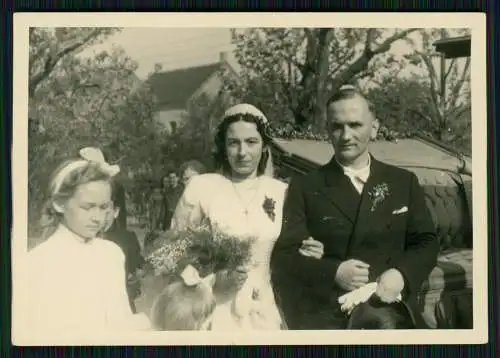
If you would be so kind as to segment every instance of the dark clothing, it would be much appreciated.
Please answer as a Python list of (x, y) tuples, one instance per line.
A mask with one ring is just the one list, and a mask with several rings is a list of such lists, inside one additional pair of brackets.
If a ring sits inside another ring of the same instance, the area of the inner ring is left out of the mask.
[(166, 230), (170, 229), (171, 221), (177, 205), (179, 200), (183, 193), (184, 189), (183, 185), (179, 184), (174, 188), (167, 188), (163, 195), (162, 216), (162, 230)]
[(121, 184), (117, 184), (116, 193), (116, 197), (114, 198), (115, 206), (119, 207), (120, 209), (118, 216), (118, 217), (115, 221), (121, 229), (125, 229), (126, 230), (127, 225), (127, 221), (126, 198), (126, 193), (123, 185)]
[[(436, 264), (439, 247), (434, 225), (426, 206), (423, 192), (414, 173), (377, 161), (372, 157), (370, 175), (360, 195), (334, 159), (328, 164), (305, 176), (292, 179), (284, 206), (283, 224), (281, 234), (274, 247), (271, 259), (272, 282), (289, 329), (344, 329), (348, 318), (341, 312), (337, 299), (346, 292), (335, 285), (334, 277), (341, 262), (353, 258), (370, 264), (370, 282), (375, 281), (386, 269), (397, 268), (405, 278), (404, 300), (414, 309), (416, 302), (416, 294)], [(306, 257), (299, 253), (301, 242), (309, 237), (322, 242), (324, 246), (324, 255), (322, 259)], [(390, 193), (372, 209), (374, 203), (369, 193), (386, 183)], [(399, 209), (400, 213), (393, 213)]]
[(162, 192), (153, 192), (150, 198), (148, 207), (149, 217), (149, 227), (151, 233), (158, 230), (163, 230), (163, 214), (164, 198)]
[(111, 241), (118, 245), (122, 250), (125, 256), (125, 268), (127, 279), (127, 291), (129, 298), (129, 302), (133, 312), (136, 312), (134, 301), (140, 293), (140, 287), (136, 284), (129, 283), (128, 276), (135, 273), (137, 269), (144, 265), (144, 258), (142, 257), (141, 250), (136, 234), (131, 231), (120, 229), (115, 223), (107, 232), (102, 235), (104, 239)]

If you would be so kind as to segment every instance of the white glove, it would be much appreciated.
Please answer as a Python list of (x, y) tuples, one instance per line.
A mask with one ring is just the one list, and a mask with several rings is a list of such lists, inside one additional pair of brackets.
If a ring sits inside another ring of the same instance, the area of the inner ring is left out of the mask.
[[(366, 302), (376, 292), (377, 288), (377, 282), (373, 282), (367, 284), (364, 286), (347, 293), (338, 298), (338, 302), (341, 306), (341, 310), (350, 314), (355, 307), (361, 303)], [(402, 298), (401, 293), (396, 300), (401, 300)]]

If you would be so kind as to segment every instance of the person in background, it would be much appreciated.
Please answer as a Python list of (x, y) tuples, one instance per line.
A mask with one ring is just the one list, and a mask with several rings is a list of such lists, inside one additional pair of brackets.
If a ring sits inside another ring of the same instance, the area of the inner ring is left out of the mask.
[(125, 189), (123, 185), (120, 181), (116, 181), (116, 188), (113, 188), (114, 194), (113, 193), (114, 198), (113, 200), (116, 206), (119, 207), (119, 213), (117, 217), (114, 221), (115, 221), (117, 226), (124, 230), (128, 229), (127, 228), (127, 219), (126, 198), (126, 194)]
[(163, 209), (163, 196), (162, 185), (160, 182), (160, 185), (156, 187), (152, 188), (151, 196), (148, 202), (149, 222), (149, 227), (150, 231), (154, 231), (161, 230), (163, 227), (162, 213)]
[(145, 263), (141, 252), (141, 248), (137, 237), (135, 233), (123, 227), (118, 220), (121, 211), (120, 200), (121, 189), (123, 186), (117, 181), (113, 181), (112, 190), (112, 200), (106, 220), (106, 224), (102, 231), (102, 238), (110, 241), (118, 245), (122, 250), (125, 256), (125, 266), (127, 282), (127, 292), (131, 309), (136, 314), (135, 300), (140, 294), (140, 286), (138, 282), (130, 280), (131, 276)]
[(181, 173), (182, 180), (184, 187), (188, 184), (191, 178), (197, 175), (203, 174), (207, 171), (203, 164), (195, 160), (192, 160), (187, 162), (182, 165), (179, 172)]
[(173, 171), (163, 178), (162, 183), (163, 194), (162, 217), (163, 221), (161, 227), (162, 230), (168, 230), (170, 227), (174, 211), (181, 196), (185, 187), (180, 183), (179, 177), (176, 172)]

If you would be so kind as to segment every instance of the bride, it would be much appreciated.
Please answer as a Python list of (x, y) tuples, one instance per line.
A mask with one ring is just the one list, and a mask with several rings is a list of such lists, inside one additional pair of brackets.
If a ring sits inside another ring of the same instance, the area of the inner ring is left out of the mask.
[[(216, 162), (220, 169), (219, 173), (204, 174), (193, 177), (185, 189), (174, 214), (171, 229), (182, 230), (208, 224), (212, 230), (243, 238), (252, 237), (256, 239), (252, 252), (252, 265), (233, 272), (217, 272), (214, 290), (217, 300), (217, 306), (213, 315), (211, 325), (211, 330), (280, 330), (283, 326), (281, 316), (275, 302), (270, 280), (269, 264), (271, 251), (281, 229), (283, 204), (287, 187), (285, 183), (273, 178), (271, 154), (269, 146), (271, 139), (268, 133), (268, 120), (260, 110), (250, 104), (239, 104), (226, 111), (216, 133)], [(303, 255), (316, 256), (322, 247), (311, 240), (306, 240), (300, 251)]]

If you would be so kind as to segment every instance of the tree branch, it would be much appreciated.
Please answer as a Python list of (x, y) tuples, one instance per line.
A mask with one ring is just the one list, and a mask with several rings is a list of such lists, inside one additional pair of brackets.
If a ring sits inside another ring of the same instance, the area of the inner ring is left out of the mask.
[(455, 57), (450, 63), (450, 64), (447, 71), (446, 72), (444, 76), (445, 81), (447, 80), (456, 62), (456, 61)]
[(403, 38), (412, 32), (416, 31), (418, 29), (408, 29), (393, 35), (385, 40), (377, 49), (373, 50), (371, 46), (376, 29), (370, 28), (367, 33), (367, 36), (365, 42), (365, 47), (361, 55), (346, 69), (335, 78), (332, 82), (332, 87), (331, 92), (335, 92), (347, 81), (357, 74), (366, 70), (371, 59), (376, 55), (389, 51), (392, 43)]
[(338, 63), (336, 67), (331, 70), (328, 75), (331, 77), (332, 77), (348, 63), (354, 57), (355, 53), (355, 51), (354, 50), (350, 50), (342, 59), (338, 59)]
[(427, 54), (419, 52), (415, 52), (420, 56), (424, 63), (428, 71), (429, 78), (430, 82), (430, 93), (432, 105), (431, 107), (434, 113), (434, 117), (438, 123), (441, 121), (440, 101), (438, 97), (438, 91), (436, 85), (436, 81), (438, 80), (436, 72), (431, 59)]
[(47, 78), (62, 58), (71, 53), (79, 49), (87, 44), (92, 40), (98, 37), (101, 33), (101, 29), (95, 29), (82, 39), (64, 48), (55, 54), (49, 54), (45, 62), (43, 69), (38, 73), (31, 78), (29, 82), (29, 96), (32, 98), (38, 86), (43, 80)]
[(464, 68), (459, 80), (456, 82), (451, 91), (451, 107), (455, 107), (459, 97), (460, 92), (469, 74), (470, 61), (470, 57), (468, 57), (465, 63)]
[(426, 122), (431, 123), (433, 122), (433, 118), (425, 114), (418, 110), (412, 108), (408, 108), (409, 111), (417, 115), (426, 121)]
[(379, 45), (377, 49), (373, 50), (374, 54), (380, 54), (389, 51), (392, 44), (396, 41), (400, 40), (409, 35), (409, 34), (418, 30), (417, 28), (410, 28), (412, 29), (407, 29), (393, 35), (387, 39), (381, 44)]

